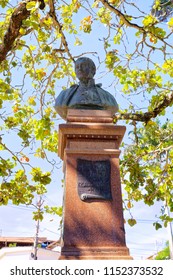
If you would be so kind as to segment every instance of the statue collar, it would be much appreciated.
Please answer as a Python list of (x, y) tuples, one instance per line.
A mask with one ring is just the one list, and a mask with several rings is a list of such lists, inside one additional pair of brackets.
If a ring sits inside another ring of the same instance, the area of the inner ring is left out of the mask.
[(96, 86), (95, 85), (95, 80), (93, 79), (91, 79), (86, 83), (82, 81), (80, 81), (79, 86), (81, 88), (88, 88)]

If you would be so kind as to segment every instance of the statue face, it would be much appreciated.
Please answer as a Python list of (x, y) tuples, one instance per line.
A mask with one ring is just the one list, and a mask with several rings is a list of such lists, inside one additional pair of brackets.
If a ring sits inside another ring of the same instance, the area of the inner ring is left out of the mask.
[(77, 76), (79, 80), (87, 80), (93, 78), (93, 77), (95, 73), (95, 66), (93, 62), (88, 59), (84, 59), (80, 58), (82, 59), (78, 59), (75, 64), (75, 71)]

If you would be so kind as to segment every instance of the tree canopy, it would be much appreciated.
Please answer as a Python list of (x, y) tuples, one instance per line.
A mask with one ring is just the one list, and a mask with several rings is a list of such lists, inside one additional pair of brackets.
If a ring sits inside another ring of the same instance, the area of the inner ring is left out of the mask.
[[(150, 206), (157, 201), (163, 201), (173, 213), (173, 127), (172, 116), (173, 94), (173, 47), (172, 43), (173, 35), (172, 1), (155, 0), (151, 5), (151, 1), (107, 0), (86, 1), (80, 0), (63, 1), (47, 0), (30, 0), (20, 1), (0, 0), (0, 7), (0, 112), (0, 174), (2, 178), (0, 188), (0, 205), (6, 205), (10, 199), (14, 204), (31, 204), (35, 194), (43, 195), (51, 182), (52, 172), (57, 168), (59, 160), (56, 155), (58, 143), (57, 124), (59, 118), (53, 107), (57, 94), (64, 88), (77, 82), (74, 70), (74, 61), (81, 56), (88, 56), (95, 60), (97, 67), (97, 81), (105, 81), (104, 86), (115, 95), (120, 108), (119, 112), (113, 117), (113, 122), (127, 125), (129, 139), (124, 144), (121, 162), (121, 173), (126, 195), (124, 207), (129, 210), (133, 207), (133, 201), (143, 201)], [(172, 219), (164, 213), (162, 206), (159, 220), (155, 222), (156, 230), (161, 226), (160, 219), (166, 224)], [(136, 224), (133, 218), (128, 220), (131, 225)], [(56, 209), (58, 214), (62, 213), (60, 209)], [(42, 214), (34, 216), (41, 219)]]

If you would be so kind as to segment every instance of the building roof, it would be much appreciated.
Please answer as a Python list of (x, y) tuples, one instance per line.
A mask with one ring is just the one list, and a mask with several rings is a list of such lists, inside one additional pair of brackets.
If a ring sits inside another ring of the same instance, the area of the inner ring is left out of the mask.
[[(4, 247), (8, 247), (7, 246), (12, 243), (16, 243), (16, 246), (31, 246), (33, 245), (35, 241), (35, 237), (0, 237), (0, 249)], [(46, 238), (48, 237), (38, 237), (38, 244), (46, 243), (50, 244), (50, 243), (54, 242), (54, 240), (50, 240)]]
[[(35, 238), (36, 237), (0, 237), (0, 242), (5, 242), (20, 243), (33, 243)], [(38, 240), (39, 244), (40, 243), (48, 241), (46, 237), (39, 237)]]

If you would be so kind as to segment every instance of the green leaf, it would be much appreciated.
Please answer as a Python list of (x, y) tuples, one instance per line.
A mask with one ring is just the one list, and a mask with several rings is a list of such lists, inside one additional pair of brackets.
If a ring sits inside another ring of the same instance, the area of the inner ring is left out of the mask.
[(135, 219), (128, 219), (127, 221), (130, 226), (133, 226), (137, 223)]
[(9, 0), (1, 0), (0, 3), (1, 7), (4, 8), (5, 8)]
[(27, 10), (31, 10), (36, 7), (37, 8), (38, 7), (38, 3), (37, 2), (39, 1), (31, 1), (26, 4), (26, 8)]
[(160, 223), (156, 222), (152, 224), (154, 225), (156, 230), (157, 230), (163, 227), (162, 226)]

